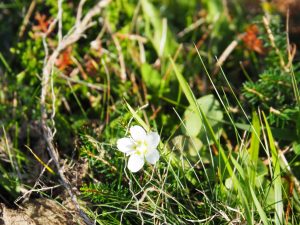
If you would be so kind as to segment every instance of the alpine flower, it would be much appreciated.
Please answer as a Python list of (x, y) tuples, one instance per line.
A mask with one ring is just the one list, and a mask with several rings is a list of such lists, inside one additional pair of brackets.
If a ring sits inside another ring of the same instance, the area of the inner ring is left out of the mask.
[(129, 170), (134, 173), (138, 171), (144, 166), (145, 160), (149, 163), (154, 165), (159, 159), (160, 155), (157, 149), (157, 147), (160, 141), (160, 135), (156, 132), (151, 132), (147, 133), (141, 126), (135, 125), (130, 128), (130, 137), (125, 137), (117, 140), (117, 146), (118, 150), (126, 154), (126, 156), (129, 156), (128, 165)]

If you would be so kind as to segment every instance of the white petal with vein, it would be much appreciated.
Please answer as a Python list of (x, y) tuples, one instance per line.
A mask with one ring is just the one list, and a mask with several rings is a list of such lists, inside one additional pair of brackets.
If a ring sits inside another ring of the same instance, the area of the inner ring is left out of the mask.
[(153, 149), (152, 151), (148, 153), (145, 157), (147, 161), (148, 162), (152, 164), (154, 164), (159, 160), (160, 156), (160, 155), (157, 149)]
[(122, 152), (127, 154), (133, 151), (134, 151), (134, 143), (132, 139), (130, 138), (122, 138), (117, 141), (117, 146), (118, 150)]
[(143, 167), (144, 163), (144, 159), (141, 157), (135, 154), (133, 154), (129, 157), (128, 164), (128, 169), (132, 172), (134, 173), (138, 171)]
[(145, 131), (141, 126), (135, 125), (136, 126), (132, 126), (130, 129), (130, 132), (131, 136), (134, 140), (135, 141), (144, 140), (147, 136)]
[(150, 148), (155, 149), (158, 145), (160, 141), (160, 137), (157, 132), (150, 132), (147, 136), (147, 141), (148, 143)]

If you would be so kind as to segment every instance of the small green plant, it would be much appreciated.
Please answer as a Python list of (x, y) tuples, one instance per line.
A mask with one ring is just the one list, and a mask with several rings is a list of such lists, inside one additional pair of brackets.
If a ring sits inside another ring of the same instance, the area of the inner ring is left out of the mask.
[(270, 117), (271, 125), (276, 124), (277, 127), (282, 127), (289, 126), (292, 128), (298, 117), (298, 104), (297, 100), (299, 97), (297, 94), (297, 90), (300, 82), (298, 72), (299, 65), (297, 63), (291, 64), (293, 59), (292, 45), (288, 47), (286, 36), (281, 25), (280, 18), (273, 15), (269, 20), (271, 24), (265, 24), (265, 30), (261, 38), (265, 44), (264, 48), (266, 49), (266, 55), (263, 60), (265, 64), (256, 81), (246, 81), (243, 88), (245, 96), (251, 105), (255, 107), (260, 106), (262, 110), (267, 110), (270, 112), (269, 117)]

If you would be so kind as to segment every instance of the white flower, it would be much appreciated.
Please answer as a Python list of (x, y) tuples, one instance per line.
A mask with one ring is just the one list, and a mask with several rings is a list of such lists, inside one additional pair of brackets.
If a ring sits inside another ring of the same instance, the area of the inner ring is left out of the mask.
[(130, 156), (128, 162), (128, 169), (132, 172), (137, 172), (143, 167), (145, 160), (151, 164), (155, 164), (159, 159), (160, 156), (157, 147), (160, 141), (160, 135), (156, 132), (151, 132), (147, 134), (145, 130), (141, 126), (135, 125), (130, 128), (130, 132), (131, 138), (122, 138), (117, 141), (117, 146), (118, 150)]

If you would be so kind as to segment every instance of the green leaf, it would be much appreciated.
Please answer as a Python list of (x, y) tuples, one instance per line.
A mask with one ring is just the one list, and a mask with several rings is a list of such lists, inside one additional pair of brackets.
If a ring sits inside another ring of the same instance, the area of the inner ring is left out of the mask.
[(208, 15), (207, 14), (207, 18), (206, 18), (209, 23), (213, 23), (215, 21), (216, 17), (219, 17), (220, 15), (224, 10), (224, 8), (222, 0), (213, 0), (215, 1), (207, 0), (203, 0), (204, 6), (206, 7)]
[[(220, 156), (226, 166), (226, 168), (231, 176), (232, 176), (235, 188), (239, 187), (238, 186), (238, 182), (236, 182), (236, 178), (233, 172), (233, 170), (225, 153), (224, 150), (219, 142), (217, 137), (214, 131), (202, 109), (197, 103), (197, 102), (188, 84), (181, 73), (178, 70), (176, 65), (172, 59), (171, 57), (170, 60), (176, 76), (181, 87), (187, 99), (190, 104), (191, 108), (194, 112), (198, 112), (197, 114), (200, 120), (202, 120), (204, 125), (206, 129), (207, 134), (212, 138), (212, 140), (216, 145), (220, 153)], [(220, 180), (222, 180), (222, 177), (220, 177)]]
[[(201, 108), (208, 119), (209, 124), (211, 125), (216, 136), (218, 138), (220, 137), (222, 126), (221, 122), (223, 118), (223, 113), (221, 109), (220, 110), (220, 105), (219, 103), (214, 96), (210, 94), (205, 96), (198, 99), (197, 98), (197, 103)], [(191, 105), (189, 106), (185, 112), (184, 115), (185, 127), (183, 130), (186, 135), (189, 135), (193, 137), (199, 136), (201, 141), (206, 144), (206, 139), (207, 133), (205, 129), (204, 130), (204, 125), (202, 119), (199, 118), (198, 113), (198, 112), (193, 110)], [(208, 135), (210, 143), (212, 142), (212, 138)]]
[(144, 63), (141, 67), (141, 71), (142, 77), (147, 87), (151, 88), (152, 90), (156, 90), (160, 87), (161, 79), (160, 73), (156, 70), (152, 68), (152, 66), (147, 63)]
[[(172, 54), (177, 48), (177, 44), (178, 45), (169, 29), (168, 30), (167, 20), (160, 17), (159, 13), (155, 7), (147, 0), (141, 0), (141, 4), (144, 14), (146, 22), (146, 35), (151, 41), (157, 53), (160, 57), (165, 57)], [(152, 30), (151, 28), (152, 25)]]
[(256, 187), (261, 188), (263, 183), (264, 182), (266, 178), (265, 176), (269, 175), (268, 174), (268, 169), (266, 165), (259, 159), (258, 158), (256, 170), (255, 183)]
[(298, 142), (293, 142), (293, 150), (295, 154), (300, 155), (300, 143)]
[(178, 135), (172, 139), (172, 142), (176, 148), (182, 150), (188, 156), (197, 156), (197, 152), (203, 147), (203, 143), (197, 138), (193, 137), (187, 137), (182, 135)]

